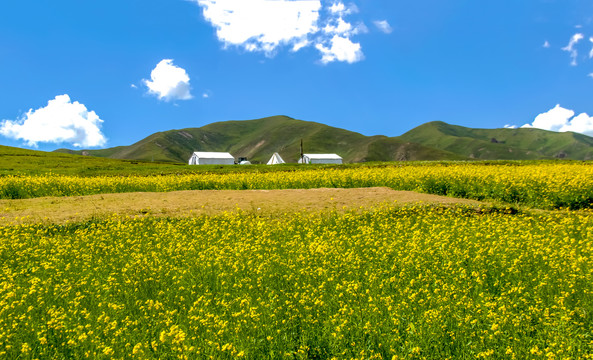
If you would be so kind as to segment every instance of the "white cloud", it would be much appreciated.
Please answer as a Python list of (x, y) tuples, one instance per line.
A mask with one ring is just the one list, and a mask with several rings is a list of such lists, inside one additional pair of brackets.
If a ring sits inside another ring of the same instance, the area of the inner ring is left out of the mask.
[(295, 42), (291, 50), (293, 52), (298, 52), (299, 50), (308, 46), (311, 44), (311, 41), (310, 41), (306, 39), (302, 39), (301, 41), (297, 42)]
[[(333, 61), (355, 62), (363, 59), (360, 44), (352, 41), (350, 37), (368, 31), (363, 23), (354, 26), (346, 17), (359, 11), (355, 5), (346, 5), (340, 1), (318, 0), (192, 0), (203, 9), (203, 17), (216, 28), (216, 37), (227, 47), (234, 46), (249, 52), (262, 52), (269, 57), (274, 56), (280, 47), (286, 47), (294, 53), (308, 47), (315, 47), (321, 52), (323, 64)], [(336, 34), (341, 40), (336, 41)]]
[[(589, 58), (593, 58), (593, 48), (592, 48), (589, 53)], [(589, 40), (592, 44), (593, 42), (593, 37), (591, 37), (590, 36)]]
[(388, 34), (392, 33), (393, 30), (389, 23), (385, 20), (378, 20), (373, 22), (376, 27), (381, 31), (384, 33)]
[(546, 40), (543, 45), (544, 48), (550, 48), (550, 43)]
[(547, 112), (539, 114), (534, 120), (531, 124), (526, 124), (521, 127), (528, 128), (536, 128), (553, 131), (558, 131), (569, 122), (569, 119), (573, 117), (575, 113), (571, 110), (563, 108), (558, 104), (552, 109)]
[(515, 129), (518, 127), (515, 125), (506, 124), (505, 126), (504, 124), (504, 128), (511, 129)]
[(351, 32), (353, 28), (351, 24), (345, 21), (340, 17), (334, 22), (334, 25), (330, 24), (327, 24), (323, 29), (325, 33), (332, 34), (347, 34)]
[(521, 127), (526, 128), (536, 128), (553, 131), (562, 132), (570, 131), (593, 136), (593, 117), (590, 117), (587, 113), (582, 113), (576, 116), (573, 110), (563, 108), (559, 104), (547, 112), (538, 115), (531, 124), (526, 124)]
[(361, 50), (361, 45), (358, 43), (354, 43), (348, 38), (342, 37), (336, 34), (331, 40), (331, 47), (326, 47), (321, 44), (317, 44), (316, 48), (323, 54), (321, 62), (325, 64), (335, 61), (344, 61), (349, 63), (353, 63), (364, 59), (364, 56)]
[(562, 127), (559, 131), (569, 131), (586, 134), (586, 135), (593, 136), (593, 117), (591, 117), (586, 113), (582, 113), (572, 118), (569, 123)]
[(335, 14), (340, 14), (346, 11), (346, 7), (343, 3), (339, 2), (341, 3), (337, 3), (331, 4), (333, 5), (329, 7), (329, 11)]
[(562, 48), (563, 51), (568, 51), (572, 60), (571, 65), (576, 67), (577, 63), (578, 52), (575, 47), (578, 43), (578, 42), (584, 38), (583, 34), (579, 33), (575, 33), (571, 38), (568, 45), (567, 46)]
[(299, 0), (295, 1), (279, 0), (270, 1), (266, 0), (195, 0), (203, 9), (203, 15), (217, 30), (217, 38), (227, 46), (232, 45), (242, 47), (248, 51), (263, 51), (269, 55), (281, 44), (300, 43), (310, 34), (318, 31), (317, 24), (322, 3), (318, 0)]
[(60, 143), (71, 143), (76, 147), (90, 147), (103, 146), (107, 141), (100, 129), (102, 121), (94, 111), (88, 111), (85, 105), (78, 102), (72, 102), (68, 94), (56, 96), (54, 100), (49, 100), (47, 106), (35, 110), (31, 109), (20, 119), (14, 120), (4, 120), (0, 125), (0, 135), (19, 140), (24, 140), (28, 146), (37, 146), (37, 142)]
[(159, 99), (167, 101), (174, 100), (187, 100), (192, 98), (190, 91), (189, 77), (184, 69), (174, 65), (172, 59), (162, 59), (151, 72), (151, 80), (142, 80), (147, 87), (150, 94), (156, 95)]
[(336, 14), (341, 16), (344, 15), (348, 15), (354, 13), (358, 13), (359, 11), (357, 7), (354, 3), (352, 3), (347, 6), (344, 3), (340, 2), (336, 2), (338, 3), (333, 3), (328, 9), (331, 13)]

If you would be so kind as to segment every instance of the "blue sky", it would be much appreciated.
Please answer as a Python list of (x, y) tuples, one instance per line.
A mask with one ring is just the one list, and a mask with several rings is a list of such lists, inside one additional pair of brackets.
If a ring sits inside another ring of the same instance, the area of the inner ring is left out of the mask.
[(105, 1), (56, 0), (50, 1), (9, 1), (0, 10), (0, 144), (48, 150), (59, 148), (99, 148), (131, 144), (155, 132), (204, 125), (217, 121), (251, 119), (282, 114), (371, 135), (397, 136), (425, 122), (436, 120), (469, 127), (493, 128), (528, 125), (555, 131), (576, 131), (593, 135), (593, 80), (593, 2), (581, 0), (449, 0), (350, 0), (133, 0)]

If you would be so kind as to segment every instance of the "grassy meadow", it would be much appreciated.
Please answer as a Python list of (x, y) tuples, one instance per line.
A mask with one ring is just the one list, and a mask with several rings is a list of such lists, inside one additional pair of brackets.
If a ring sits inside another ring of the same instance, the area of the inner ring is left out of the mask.
[(395, 189), (492, 201), (488, 207), (461, 205), (376, 205), (348, 211), (329, 210), (262, 214), (253, 209), (190, 217), (110, 216), (79, 222), (0, 225), (0, 358), (15, 359), (236, 359), (593, 359), (593, 171), (589, 162), (449, 162), (443, 163), (378, 164), (323, 167), (307, 166), (196, 167), (170, 165), (135, 171), (106, 169), (81, 175), (74, 170), (60, 173), (16, 171), (0, 175), (0, 197), (10, 199), (123, 192), (216, 189), (271, 189), (386, 186)]

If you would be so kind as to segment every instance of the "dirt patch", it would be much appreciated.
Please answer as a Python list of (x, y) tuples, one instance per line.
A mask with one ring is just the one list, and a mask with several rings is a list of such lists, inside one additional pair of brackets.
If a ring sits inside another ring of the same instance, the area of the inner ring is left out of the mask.
[(44, 222), (57, 223), (82, 221), (93, 218), (103, 218), (114, 214), (126, 216), (145, 215), (180, 217), (209, 215), (240, 210), (279, 214), (300, 211), (318, 211), (331, 210), (342, 211), (377, 206), (384, 203), (405, 205), (414, 203), (451, 205), (456, 204), (479, 205), (476, 201), (424, 194), (407, 191), (397, 191), (382, 187), (373, 188), (337, 189), (243, 190), (219, 190), (181, 191), (162, 193), (132, 193), (110, 194), (70, 197), (51, 197), (17, 200), (0, 200), (0, 224), (29, 223)]

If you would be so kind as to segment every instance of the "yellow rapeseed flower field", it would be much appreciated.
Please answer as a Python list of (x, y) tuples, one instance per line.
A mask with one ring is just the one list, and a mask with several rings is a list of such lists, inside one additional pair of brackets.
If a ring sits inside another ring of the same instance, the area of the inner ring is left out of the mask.
[[(503, 211), (479, 212), (467, 207), (384, 207), (353, 212), (306, 213), (265, 217), (249, 212), (190, 218), (114, 218), (70, 225), (19, 225), (0, 227), (0, 358), (15, 359), (91, 358), (96, 359), (285, 359), (593, 359), (593, 213), (589, 211), (507, 213)], [(301, 176), (318, 176), (324, 181), (372, 181), (382, 176), (394, 182), (401, 175), (396, 168), (359, 175), (334, 172), (314, 172)], [(504, 174), (490, 174), (495, 181), (528, 187), (529, 181), (518, 185), (511, 170)], [(65, 186), (106, 186), (108, 179), (92, 179), (87, 185), (58, 178)], [(151, 182), (165, 190), (176, 183), (167, 179), (133, 179), (136, 183)], [(437, 176), (442, 169), (418, 169), (417, 177)], [(298, 184), (289, 174), (277, 174), (275, 180)], [(471, 178), (462, 166), (450, 177)], [(181, 177), (180, 182), (203, 181), (203, 177)], [(537, 173), (518, 168), (532, 179), (542, 179)], [(114, 189), (120, 185), (131, 179), (112, 179)], [(546, 178), (550, 190), (562, 181)], [(476, 177), (488, 182), (489, 176), (477, 173)]]
[(396, 165), (357, 167), (309, 169), (294, 171), (211, 173), (199, 173), (161, 176), (101, 176), (83, 177), (63, 175), (20, 176), (16, 175), (0, 177), (0, 197), (5, 199), (50, 196), (74, 196), (104, 193), (135, 192), (163, 192), (176, 190), (231, 189), (273, 189), (337, 187), (345, 188), (385, 186), (398, 190), (408, 190), (481, 200), (493, 200), (526, 205), (545, 209), (564, 208), (576, 209), (593, 207), (593, 165), (587, 162), (504, 163), (479, 164), (465, 163), (434, 163), (410, 165)]

